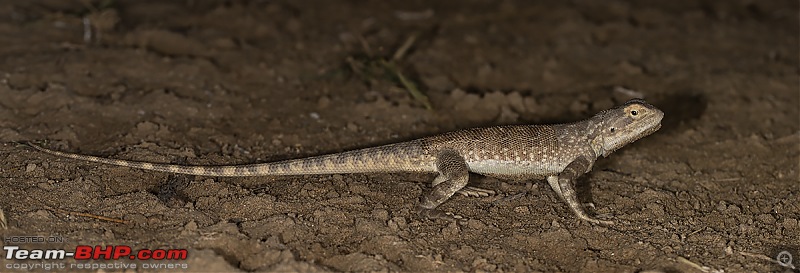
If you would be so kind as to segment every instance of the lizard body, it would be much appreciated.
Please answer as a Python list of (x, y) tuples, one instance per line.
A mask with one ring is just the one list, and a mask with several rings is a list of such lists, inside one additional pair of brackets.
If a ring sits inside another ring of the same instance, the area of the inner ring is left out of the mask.
[(505, 179), (546, 179), (553, 189), (579, 218), (593, 223), (612, 224), (588, 216), (577, 199), (573, 184), (579, 176), (590, 171), (593, 164), (598, 157), (607, 156), (614, 151), (659, 129), (664, 113), (641, 99), (633, 99), (620, 106), (603, 111), (588, 119), (568, 124), (503, 126), (462, 130), (399, 143), (327, 155), (259, 164), (219, 166), (190, 166), (122, 160), (54, 151), (28, 142), (33, 148), (56, 156), (148, 170), (195, 175), (239, 177), (246, 176), (326, 174), (384, 172), (417, 172), (440, 173), (432, 182), (433, 189), (420, 199), (419, 208), (424, 215), (434, 218), (453, 218), (436, 208), (457, 192), (467, 195), (481, 195), (489, 191), (466, 186), (470, 172)]

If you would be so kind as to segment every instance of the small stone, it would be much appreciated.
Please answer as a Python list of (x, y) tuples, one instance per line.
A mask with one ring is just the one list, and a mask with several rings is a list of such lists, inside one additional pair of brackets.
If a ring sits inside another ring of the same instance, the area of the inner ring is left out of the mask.
[(530, 97), (524, 97), (523, 102), (525, 109), (525, 111), (529, 113), (544, 112), (540, 108), (535, 98), (528, 96)]
[(776, 220), (775, 219), (772, 215), (766, 214), (763, 214), (756, 216), (757, 220), (764, 224), (771, 225), (775, 224)]
[(716, 210), (720, 212), (724, 212), (727, 208), (725, 201), (720, 201), (717, 205)]
[(517, 113), (522, 113), (526, 112), (525, 102), (523, 97), (522, 97), (520, 93), (515, 91), (510, 93), (506, 95), (508, 104), (510, 105), (511, 109), (515, 111)]
[(444, 91), (452, 89), (454, 86), (453, 82), (447, 76), (441, 75), (437, 75), (435, 76), (425, 76), (421, 77), (421, 81), (431, 90)]
[(519, 114), (518, 113), (513, 111), (510, 107), (504, 105), (500, 107), (500, 116), (496, 120), (500, 123), (512, 123), (516, 122), (519, 118)]
[(104, 239), (111, 240), (115, 239), (115, 235), (113, 231), (109, 229), (106, 229), (103, 234)]
[(28, 213), (26, 217), (33, 219), (45, 219), (51, 217), (52, 215), (49, 211), (41, 209), (40, 210), (36, 210), (35, 212)]
[(473, 261), (472, 266), (475, 268), (481, 268), (488, 263), (487, 259), (483, 258), (477, 258)]
[(474, 219), (470, 219), (467, 221), (467, 225), (470, 229), (477, 230), (482, 230), (486, 228), (486, 224), (479, 220)]
[(31, 172), (35, 170), (36, 170), (37, 166), (37, 165), (33, 163), (28, 163), (30, 164), (27, 164), (25, 171), (27, 173)]
[(384, 221), (388, 220), (389, 216), (389, 214), (387, 210), (385, 209), (376, 209), (372, 211), (372, 216), (380, 220)]
[(195, 221), (191, 221), (185, 225), (184, 228), (185, 230), (189, 231), (193, 231), (197, 230), (198, 226), (196, 222)]
[(338, 192), (334, 191), (329, 191), (329, 192), (325, 194), (325, 197), (330, 199), (335, 198), (337, 198), (341, 196)]
[(406, 228), (407, 224), (406, 219), (402, 217), (396, 216), (398, 217), (394, 217), (388, 221), (388, 226), (394, 231), (398, 231), (402, 229)]
[(229, 38), (219, 38), (213, 40), (209, 42), (209, 44), (217, 48), (224, 49), (235, 49), (236, 47), (236, 42), (233, 40)]
[(584, 113), (588, 111), (588, 106), (589, 105), (584, 102), (578, 100), (575, 100), (570, 104), (569, 108), (571, 113), (575, 114), (579, 114)]
[(148, 218), (145, 216), (141, 214), (130, 214), (126, 216), (125, 215), (124, 219), (131, 223), (138, 225), (142, 225), (146, 226), (148, 222)]
[(442, 229), (441, 234), (445, 239), (451, 239), (458, 238), (461, 231), (460, 228), (456, 222), (452, 222), (448, 224), (448, 226)]
[(318, 108), (322, 109), (327, 108), (331, 103), (331, 99), (326, 96), (321, 96), (317, 103)]
[(798, 224), (798, 220), (791, 218), (786, 218), (785, 220), (784, 218), (783, 224), (784, 228), (788, 230), (795, 230), (800, 229), (800, 227)]
[(550, 228), (556, 230), (556, 229), (560, 229), (562, 228), (561, 224), (556, 220), (553, 220), (551, 223)]
[(513, 209), (515, 213), (524, 214), (529, 214), (530, 210), (529, 210), (528, 206), (516, 206), (518, 207), (514, 207), (514, 209)]

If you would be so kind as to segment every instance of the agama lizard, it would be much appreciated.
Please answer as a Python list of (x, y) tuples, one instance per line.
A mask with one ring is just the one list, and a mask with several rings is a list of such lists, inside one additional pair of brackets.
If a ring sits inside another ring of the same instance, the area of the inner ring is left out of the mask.
[(384, 172), (416, 172), (439, 173), (432, 183), (432, 190), (421, 197), (418, 207), (423, 215), (433, 218), (458, 219), (436, 208), (457, 192), (466, 195), (485, 195), (491, 191), (466, 186), (470, 172), (503, 179), (521, 180), (526, 179), (546, 179), (551, 187), (580, 219), (597, 224), (610, 224), (614, 222), (590, 218), (578, 202), (573, 184), (579, 176), (590, 171), (596, 159), (602, 155), (606, 157), (616, 150), (658, 130), (664, 113), (641, 99), (633, 99), (620, 106), (600, 112), (588, 119), (568, 124), (542, 125), (522, 125), (467, 129), (399, 143), (332, 154), (276, 162), (245, 165), (213, 166), (190, 166), (132, 161), (68, 153), (46, 149), (32, 143), (27, 143), (34, 148), (56, 156), (155, 171), (205, 176), (221, 176), (232, 177), (278, 175), (307, 175)]

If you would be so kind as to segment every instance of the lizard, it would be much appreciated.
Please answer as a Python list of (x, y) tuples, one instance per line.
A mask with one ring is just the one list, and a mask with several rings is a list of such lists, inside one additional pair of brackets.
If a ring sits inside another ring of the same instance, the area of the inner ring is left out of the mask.
[(589, 216), (577, 199), (574, 183), (578, 177), (590, 171), (594, 163), (600, 156), (605, 157), (626, 145), (651, 134), (660, 129), (664, 112), (641, 99), (631, 99), (622, 105), (602, 111), (587, 119), (570, 123), (542, 125), (511, 125), (466, 129), (398, 143), (311, 157), (273, 162), (238, 165), (206, 166), (192, 166), (134, 161), (70, 153), (48, 149), (31, 142), (26, 143), (37, 150), (56, 156), (153, 171), (203, 176), (232, 177), (279, 175), (312, 175), (383, 172), (409, 172), (438, 173), (431, 183), (432, 189), (420, 197), (417, 207), (420, 214), (430, 218), (463, 219), (459, 216), (441, 211), (438, 207), (456, 193), (468, 196), (487, 196), (495, 192), (467, 186), (470, 172), (492, 177), (509, 180), (545, 179), (558, 196), (579, 219), (595, 224), (610, 225), (615, 222), (608, 220), (600, 220)]

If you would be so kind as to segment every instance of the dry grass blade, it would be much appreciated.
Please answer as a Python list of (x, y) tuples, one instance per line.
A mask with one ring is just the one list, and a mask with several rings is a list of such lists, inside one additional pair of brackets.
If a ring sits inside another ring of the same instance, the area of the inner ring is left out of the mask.
[(431, 110), (432, 106), (428, 97), (418, 89), (416, 85), (405, 77), (394, 62), (382, 61), (381, 64), (397, 78), (400, 82), (412, 96), (416, 100), (423, 104), (427, 108), (425, 109)]
[(417, 35), (412, 33), (404, 42), (395, 52), (395, 53), (390, 61), (381, 61), (385, 68), (393, 73), (401, 83), (409, 92), (413, 98), (423, 104), (428, 110), (432, 110), (432, 106), (428, 97), (418, 89), (416, 85), (405, 77), (396, 64), (396, 62), (402, 59), (414, 43), (416, 40)]
[(0, 209), (0, 229), (5, 230), (7, 229), (8, 225), (7, 226), (7, 221), (5, 217), (4, 213), (2, 209)]
[(709, 273), (722, 273), (725, 271), (716, 269), (707, 266), (703, 266), (693, 262), (683, 257), (679, 256), (677, 259), (679, 262), (685, 264), (702, 272)]
[(414, 34), (409, 36), (391, 57), (385, 56), (374, 56), (371, 48), (368, 42), (362, 36), (358, 39), (367, 58), (355, 58), (351, 56), (346, 59), (346, 64), (355, 75), (370, 83), (384, 77), (391, 77), (392, 80), (396, 80), (400, 85), (409, 92), (413, 99), (423, 104), (426, 109), (431, 110), (433, 109), (429, 99), (418, 87), (411, 79), (409, 79), (398, 64), (406, 55), (408, 51), (416, 41), (418, 35)]
[(405, 55), (409, 48), (413, 45), (416, 40), (417, 35), (413, 34), (408, 37), (401, 46), (395, 53), (393, 56), (392, 60), (395, 61), (401, 60)]
[(744, 251), (740, 251), (739, 253), (744, 256), (760, 259), (766, 261), (775, 263), (793, 270), (797, 268), (792, 264), (790, 259), (788, 264), (785, 264), (775, 259), (774, 259), (762, 254), (758, 254), (746, 252)]

